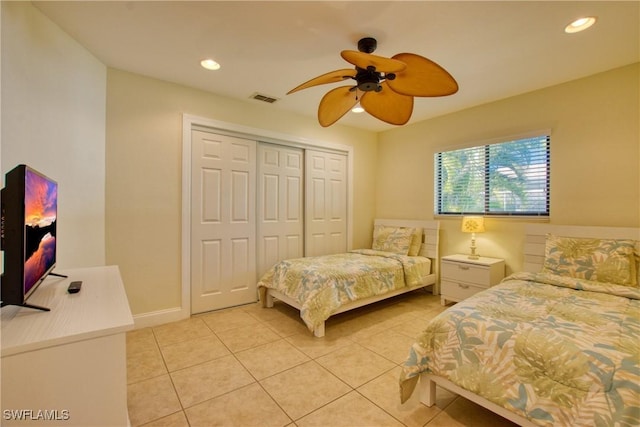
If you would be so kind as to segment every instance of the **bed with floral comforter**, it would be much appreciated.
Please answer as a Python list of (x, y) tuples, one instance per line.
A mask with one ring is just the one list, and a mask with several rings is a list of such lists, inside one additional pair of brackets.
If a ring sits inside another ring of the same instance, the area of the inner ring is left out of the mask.
[(444, 378), (458, 386), (528, 420), (536, 426), (640, 426), (640, 289), (636, 286), (625, 286), (547, 273), (516, 273), (495, 286), (453, 306), (432, 320), (412, 346), (400, 378), (401, 400), (406, 401), (413, 392), (422, 372)]
[(275, 290), (295, 301), (300, 307), (300, 316), (311, 331), (315, 330), (340, 308), (347, 303), (378, 295), (383, 295), (400, 288), (416, 286), (425, 283), (425, 278), (431, 274), (431, 260), (425, 257), (401, 255), (390, 252), (370, 249), (361, 249), (344, 253), (314, 257), (301, 258), (281, 261), (264, 274), (257, 285), (262, 294), (266, 288)]

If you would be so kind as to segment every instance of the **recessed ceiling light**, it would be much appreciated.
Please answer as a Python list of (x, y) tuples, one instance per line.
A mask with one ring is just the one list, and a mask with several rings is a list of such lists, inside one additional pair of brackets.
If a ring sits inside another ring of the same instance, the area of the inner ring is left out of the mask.
[(575, 20), (565, 27), (565, 33), (576, 33), (585, 30), (593, 25), (596, 21), (596, 17), (589, 16), (591, 17), (586, 17), (580, 18)]
[(205, 59), (200, 62), (200, 63), (202, 67), (208, 70), (216, 70), (220, 69), (220, 64), (215, 61), (212, 59)]

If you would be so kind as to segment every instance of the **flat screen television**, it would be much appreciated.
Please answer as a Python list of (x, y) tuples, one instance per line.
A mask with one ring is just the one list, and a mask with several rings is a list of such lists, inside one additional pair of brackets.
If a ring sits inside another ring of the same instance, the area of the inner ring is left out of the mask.
[(56, 264), (57, 224), (57, 203), (58, 187), (56, 182), (26, 165), (19, 165), (5, 175), (5, 185), (1, 193), (1, 241), (4, 254), (4, 267), (0, 292), (1, 305), (16, 305), (49, 311), (47, 308), (28, 304), (27, 300), (52, 271)]

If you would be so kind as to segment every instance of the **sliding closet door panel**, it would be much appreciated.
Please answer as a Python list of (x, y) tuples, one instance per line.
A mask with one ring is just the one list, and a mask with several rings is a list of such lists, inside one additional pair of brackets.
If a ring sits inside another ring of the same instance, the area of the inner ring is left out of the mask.
[(256, 248), (255, 213), (256, 142), (248, 140), (198, 131), (192, 131), (191, 248), (191, 313), (198, 313), (253, 302), (257, 300), (255, 252)]
[(261, 142), (258, 146), (258, 220), (258, 271), (260, 276), (279, 260), (301, 257), (304, 255), (303, 237), (304, 229), (303, 204), (303, 193), (304, 153), (302, 149)]
[(306, 162), (305, 174), (306, 178), (306, 208), (305, 256), (312, 256), (343, 252), (347, 250), (347, 155), (312, 150), (306, 150), (305, 154)]

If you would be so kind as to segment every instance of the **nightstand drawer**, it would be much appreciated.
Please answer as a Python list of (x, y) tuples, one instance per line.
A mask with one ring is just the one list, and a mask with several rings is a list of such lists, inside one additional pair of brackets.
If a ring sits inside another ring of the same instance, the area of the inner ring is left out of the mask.
[(443, 260), (441, 264), (441, 277), (445, 280), (450, 280), (487, 285), (491, 284), (491, 270), (487, 267), (478, 265), (456, 262), (450, 262)]
[(441, 283), (441, 291), (442, 295), (448, 299), (456, 301), (460, 301), (465, 299), (483, 290), (487, 289), (486, 287), (478, 286), (467, 283), (458, 282), (450, 281), (443, 279)]

